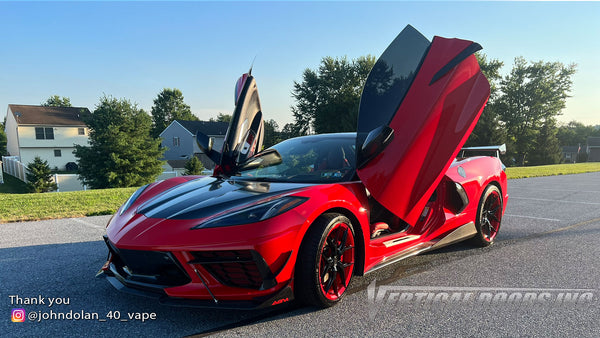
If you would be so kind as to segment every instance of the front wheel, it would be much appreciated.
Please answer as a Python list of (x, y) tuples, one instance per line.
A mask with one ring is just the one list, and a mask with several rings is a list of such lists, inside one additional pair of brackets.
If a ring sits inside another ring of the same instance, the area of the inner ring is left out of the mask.
[(483, 247), (488, 246), (493, 243), (501, 224), (503, 205), (501, 194), (499, 189), (494, 185), (488, 185), (482, 194), (478, 208), (476, 220), (476, 224), (477, 234), (473, 237), (472, 242), (474, 244)]
[(341, 300), (350, 282), (354, 271), (355, 253), (355, 235), (350, 220), (341, 214), (333, 213), (327, 213), (319, 217), (308, 231), (299, 253), (294, 284), (296, 299), (306, 304), (322, 307), (331, 307)]

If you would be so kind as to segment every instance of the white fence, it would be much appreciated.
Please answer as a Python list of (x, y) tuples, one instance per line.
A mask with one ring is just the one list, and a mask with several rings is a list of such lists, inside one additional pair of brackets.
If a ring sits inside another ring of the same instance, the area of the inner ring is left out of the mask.
[(79, 179), (77, 174), (54, 174), (53, 177), (54, 182), (57, 184), (57, 192), (74, 191), (87, 190), (87, 187), (81, 183)]
[(3, 167), (3, 171), (10, 175), (14, 176), (24, 182), (26, 182), (26, 176), (27, 170), (25, 166), (19, 160), (19, 156), (2, 156)]
[(0, 184), (3, 184), (4, 183), (3, 178), (3, 174), (2, 163), (0, 160)]
[[(27, 183), (26, 175), (28, 171), (25, 165), (20, 162), (18, 156), (3, 156), (0, 169), (8, 174), (13, 176), (26, 183)], [(74, 174), (54, 174), (52, 178), (58, 187), (56, 191), (71, 191), (86, 190), (86, 188), (78, 179), (78, 175)], [(2, 176), (0, 172), (0, 177)]]
[(166, 172), (162, 172), (157, 178), (156, 181), (164, 180), (175, 177), (182, 176), (176, 171), (164, 171)]

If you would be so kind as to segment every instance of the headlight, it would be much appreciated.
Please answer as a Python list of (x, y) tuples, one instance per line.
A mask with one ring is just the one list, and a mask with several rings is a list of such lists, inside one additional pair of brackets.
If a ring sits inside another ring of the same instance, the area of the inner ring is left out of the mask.
[(200, 224), (191, 229), (195, 229), (219, 227), (246, 224), (262, 221), (276, 216), (294, 208), (305, 202), (309, 198), (290, 196), (251, 206), (238, 211), (214, 218)]
[(135, 201), (141, 194), (149, 185), (150, 184), (148, 184), (141, 187), (129, 197), (129, 198), (121, 208), (119, 215), (122, 215)]

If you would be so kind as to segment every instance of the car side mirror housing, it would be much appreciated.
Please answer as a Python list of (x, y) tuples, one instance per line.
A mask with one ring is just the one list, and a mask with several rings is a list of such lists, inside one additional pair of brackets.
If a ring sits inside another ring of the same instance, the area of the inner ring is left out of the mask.
[(214, 141), (214, 139), (202, 133), (198, 132), (197, 134), (196, 132), (196, 141), (200, 149), (201, 150), (206, 154), (210, 153), (213, 147)]
[(503, 144), (498, 147), (499, 154), (500, 153), (502, 155), (506, 154), (506, 144)]
[(394, 130), (386, 125), (378, 127), (369, 132), (363, 144), (359, 150), (358, 164), (357, 168), (361, 168), (374, 158), (381, 153), (394, 138)]

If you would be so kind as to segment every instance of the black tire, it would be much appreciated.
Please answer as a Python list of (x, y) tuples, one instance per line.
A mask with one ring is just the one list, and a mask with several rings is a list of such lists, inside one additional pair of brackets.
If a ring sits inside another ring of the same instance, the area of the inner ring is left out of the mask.
[(472, 238), (471, 243), (477, 246), (484, 247), (488, 246), (492, 244), (500, 228), (503, 208), (503, 202), (501, 193), (497, 186), (493, 185), (488, 185), (485, 189), (480, 199), (477, 211), (476, 221), (475, 225), (478, 233)]
[(354, 246), (355, 240), (355, 235), (350, 219), (338, 213), (326, 213), (317, 218), (307, 233), (302, 243), (297, 261), (294, 283), (295, 295), (296, 300), (306, 305), (312, 305), (320, 307), (329, 307), (338, 303), (343, 297), (354, 272), (355, 252)]

